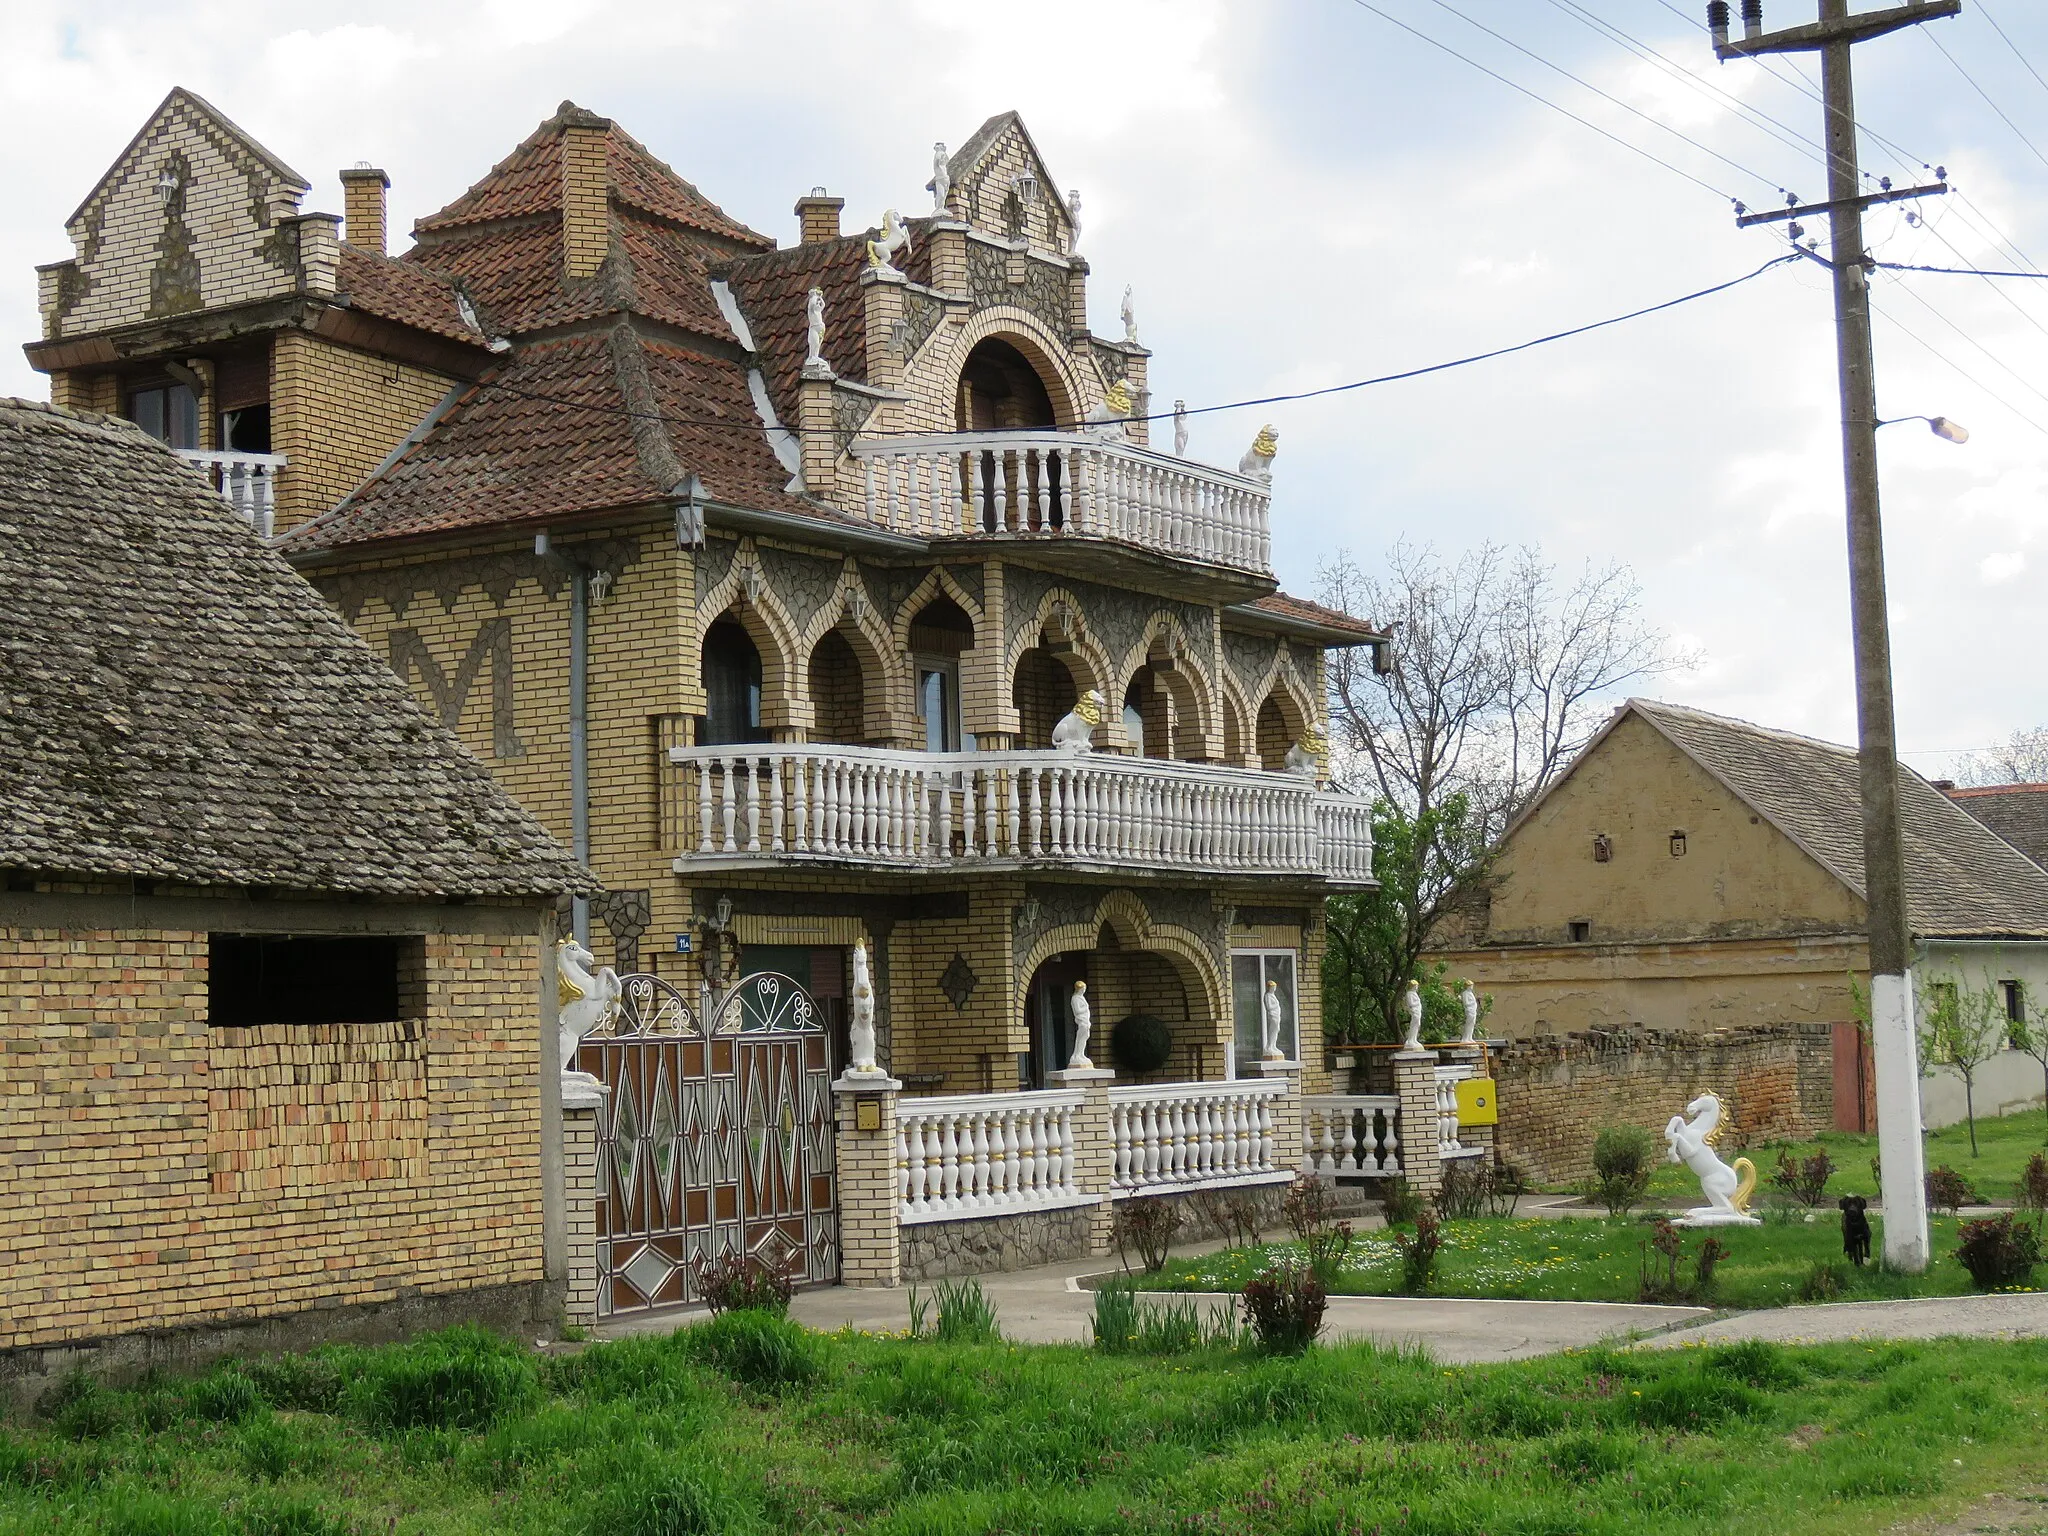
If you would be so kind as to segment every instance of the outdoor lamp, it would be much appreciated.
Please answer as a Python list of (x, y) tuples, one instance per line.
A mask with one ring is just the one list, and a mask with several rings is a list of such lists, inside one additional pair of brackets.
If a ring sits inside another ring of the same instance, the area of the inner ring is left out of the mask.
[(1967, 428), (1944, 416), (1927, 416), (1914, 415), (1880, 421), (1875, 425), (1882, 427), (1904, 421), (1925, 421), (1934, 435), (1954, 444), (1966, 444), (1970, 435)]
[(155, 189), (160, 205), (167, 208), (175, 197), (180, 185), (179, 179), (174, 169), (167, 166), (160, 174)]

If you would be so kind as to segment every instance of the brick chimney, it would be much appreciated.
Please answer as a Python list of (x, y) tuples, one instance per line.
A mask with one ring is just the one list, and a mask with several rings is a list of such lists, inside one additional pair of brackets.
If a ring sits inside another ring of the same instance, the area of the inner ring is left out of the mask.
[(846, 200), (828, 195), (825, 187), (814, 187), (809, 195), (798, 200), (794, 210), (800, 221), (800, 244), (808, 244), (835, 240), (840, 237), (840, 215)]
[(571, 278), (590, 278), (600, 269), (609, 251), (607, 146), (611, 122), (565, 101), (559, 113), (565, 122), (562, 155), (562, 220), (565, 275)]
[(354, 167), (340, 172), (345, 204), (344, 239), (356, 248), (383, 255), (387, 247), (387, 225), (386, 196), (390, 183), (388, 174), (363, 162)]

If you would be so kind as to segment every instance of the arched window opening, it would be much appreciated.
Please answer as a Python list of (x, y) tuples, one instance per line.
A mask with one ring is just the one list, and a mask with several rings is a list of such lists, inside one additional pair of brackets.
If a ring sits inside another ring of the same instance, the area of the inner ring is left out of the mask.
[(866, 743), (866, 684), (860, 658), (844, 634), (836, 628), (825, 633), (813, 650), (807, 671), (809, 692), (813, 707), (813, 740), (827, 744), (861, 745)]
[(1020, 745), (1027, 750), (1051, 748), (1053, 730), (1060, 720), (1074, 708), (1080, 693), (1072, 674), (1050, 651), (1039, 645), (1023, 653), (1013, 678), (1012, 703), (1018, 712)]
[(1260, 707), (1256, 730), (1256, 748), (1261, 768), (1270, 771), (1282, 771), (1286, 766), (1286, 755), (1298, 738), (1291, 728), (1277, 695), (1269, 694)]
[[(1058, 455), (1041, 451), (989, 449), (962, 457), (963, 497), (979, 510), (983, 532), (1057, 529), (1064, 526), (1064, 465)], [(1022, 351), (1006, 341), (990, 337), (975, 345), (963, 367), (956, 395), (956, 421), (960, 431), (979, 433), (1054, 429), (1058, 417), (1045, 382)]]
[(1172, 758), (1173, 712), (1171, 696), (1151, 664), (1139, 668), (1127, 686), (1123, 704), (1123, 725), (1128, 749), (1134, 755), (1164, 759)]
[(1226, 694), (1223, 705), (1223, 745), (1224, 761), (1235, 766), (1242, 766), (1245, 759), (1244, 730), (1240, 711), (1233, 699)]
[(974, 737), (964, 729), (960, 674), (961, 656), (974, 646), (973, 620), (949, 597), (940, 594), (924, 606), (911, 620), (908, 636), (916, 682), (915, 708), (923, 729), (925, 750), (935, 752), (973, 751), (975, 747)]
[(761, 656), (751, 636), (735, 618), (723, 617), (708, 627), (702, 647), (701, 665), (707, 708), (699, 723), (698, 741), (704, 746), (764, 742), (770, 737), (761, 724), (763, 666)]

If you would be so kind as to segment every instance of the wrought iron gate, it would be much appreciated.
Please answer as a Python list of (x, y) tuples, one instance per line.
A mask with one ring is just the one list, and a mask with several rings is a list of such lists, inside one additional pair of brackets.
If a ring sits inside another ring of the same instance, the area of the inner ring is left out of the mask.
[(610, 1087), (599, 1131), (596, 1220), (600, 1315), (696, 1301), (708, 1266), (742, 1254), (785, 1265), (800, 1284), (837, 1281), (839, 1266), (829, 1040), (822, 1013), (804, 988), (786, 976), (765, 972), (746, 977), (710, 1007), (708, 1029), (680, 990), (653, 975), (623, 976), (621, 1007), (611, 1023), (583, 1038), (576, 1063)]

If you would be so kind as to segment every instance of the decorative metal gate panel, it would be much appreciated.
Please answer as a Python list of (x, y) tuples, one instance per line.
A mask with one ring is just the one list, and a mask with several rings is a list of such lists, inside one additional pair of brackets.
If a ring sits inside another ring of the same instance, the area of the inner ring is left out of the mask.
[(653, 975), (622, 976), (622, 1004), (611, 1022), (583, 1038), (576, 1063), (610, 1087), (599, 1133), (596, 1239), (600, 1315), (698, 1301), (704, 1272), (714, 1263), (742, 1254), (785, 1265), (800, 1284), (837, 1281), (839, 1261), (829, 1040), (822, 1012), (802, 986), (785, 976), (765, 971), (745, 978), (711, 1007), (708, 1029), (680, 990)]

